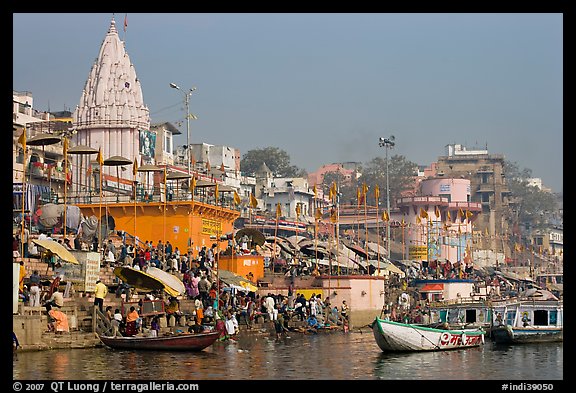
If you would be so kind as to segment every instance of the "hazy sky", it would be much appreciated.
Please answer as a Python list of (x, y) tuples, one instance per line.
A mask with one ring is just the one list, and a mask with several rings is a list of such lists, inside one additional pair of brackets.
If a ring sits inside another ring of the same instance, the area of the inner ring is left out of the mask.
[(292, 164), (311, 172), (328, 163), (350, 161), (365, 163), (386, 153), (378, 144), (378, 137), (396, 136), (396, 145), (389, 155), (399, 154), (420, 165), (428, 165), (444, 155), (446, 144), (456, 143), (485, 149), (534, 172), (553, 191), (563, 191), (563, 18), (562, 13), (253, 13), (183, 13), (127, 13), (128, 28), (123, 32), (125, 13), (67, 13), (13, 14), (13, 90), (33, 92), (35, 110), (74, 110), (113, 16), (141, 84), (152, 123), (171, 122), (183, 131), (176, 144), (186, 144), (184, 94), (168, 86), (171, 81), (185, 90), (197, 87), (190, 99), (190, 112), (199, 118), (190, 122), (190, 142), (238, 147), (242, 155), (253, 148), (280, 147), (290, 155)]

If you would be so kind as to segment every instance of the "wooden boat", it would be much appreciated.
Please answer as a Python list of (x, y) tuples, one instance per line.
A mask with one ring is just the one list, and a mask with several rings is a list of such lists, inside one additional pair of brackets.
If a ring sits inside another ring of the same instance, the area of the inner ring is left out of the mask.
[(435, 351), (459, 349), (477, 347), (484, 344), (484, 331), (478, 328), (472, 329), (466, 329), (448, 330), (433, 328), (415, 324), (407, 324), (381, 319), (377, 317), (372, 324), (373, 333), (377, 344), (383, 352), (420, 351)]
[(220, 336), (220, 332), (216, 331), (211, 331), (206, 333), (187, 333), (172, 335), (153, 337), (138, 337), (140, 336), (124, 337), (119, 336), (113, 337), (100, 335), (99, 337), (103, 344), (111, 348), (116, 349), (149, 350), (172, 351), (200, 351), (212, 345)]
[(533, 296), (531, 299), (525, 298), (519, 298), (509, 299), (493, 303), (493, 312), (494, 318), (491, 333), (492, 339), (497, 343), (515, 344), (526, 343), (557, 342), (563, 342), (563, 301), (556, 298), (548, 298), (545, 300), (537, 300)]
[(489, 336), (492, 323), (492, 308), (491, 301), (471, 299), (460, 299), (445, 301), (434, 302), (429, 305), (430, 317), (430, 326), (445, 324), (451, 329), (462, 329), (481, 328)]

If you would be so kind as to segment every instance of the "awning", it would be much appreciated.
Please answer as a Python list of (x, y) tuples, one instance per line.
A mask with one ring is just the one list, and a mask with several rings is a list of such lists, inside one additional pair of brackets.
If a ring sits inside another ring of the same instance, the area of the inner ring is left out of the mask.
[(425, 284), (420, 290), (420, 292), (443, 292), (443, 284)]
[(79, 264), (75, 256), (61, 244), (53, 240), (47, 239), (33, 239), (32, 242), (48, 250), (57, 256), (62, 260), (74, 264)]
[(146, 273), (151, 275), (164, 282), (168, 286), (181, 295), (185, 294), (186, 289), (183, 282), (180, 279), (180, 278), (170, 273), (155, 267), (151, 266), (147, 268)]
[(255, 292), (259, 289), (249, 281), (250, 280), (235, 273), (227, 270), (218, 269), (218, 279), (231, 286), (240, 287), (248, 291)]

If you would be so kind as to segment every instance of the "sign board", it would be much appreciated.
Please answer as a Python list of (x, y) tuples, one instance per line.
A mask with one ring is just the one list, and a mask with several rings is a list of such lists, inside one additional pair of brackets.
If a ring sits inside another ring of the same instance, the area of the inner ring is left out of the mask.
[(71, 253), (75, 256), (79, 263), (78, 265), (67, 263), (63, 263), (59, 269), (64, 275), (64, 281), (71, 281), (75, 286), (75, 290), (86, 292), (94, 292), (96, 283), (96, 280), (100, 278), (100, 254), (97, 252), (91, 252), (72, 250)]
[(222, 226), (221, 222), (213, 220), (207, 219), (202, 219), (202, 234), (214, 235), (218, 235), (223, 232), (222, 231)]
[(428, 253), (427, 247), (425, 246), (409, 246), (409, 259), (412, 260), (417, 260), (421, 261), (423, 260), (427, 260), (428, 256), (427, 251)]

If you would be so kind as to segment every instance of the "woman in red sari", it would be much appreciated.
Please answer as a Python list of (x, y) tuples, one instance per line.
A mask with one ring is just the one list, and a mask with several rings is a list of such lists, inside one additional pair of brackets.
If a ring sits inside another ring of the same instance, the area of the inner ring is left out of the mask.
[(137, 322), (139, 318), (139, 315), (134, 306), (131, 306), (129, 312), (126, 317), (126, 325), (125, 330), (126, 336), (132, 336), (136, 335), (138, 331), (137, 326)]

